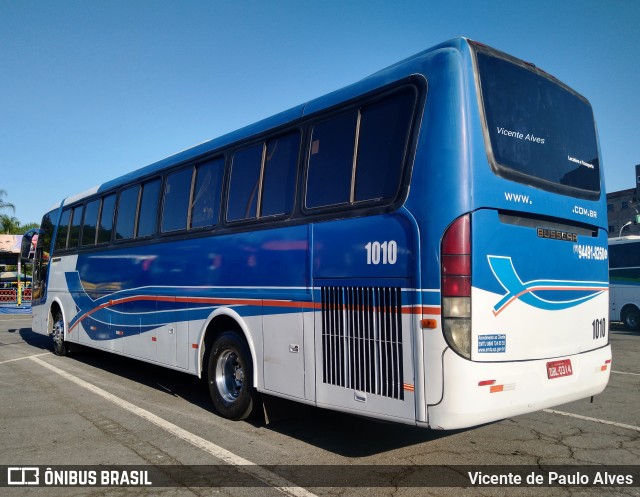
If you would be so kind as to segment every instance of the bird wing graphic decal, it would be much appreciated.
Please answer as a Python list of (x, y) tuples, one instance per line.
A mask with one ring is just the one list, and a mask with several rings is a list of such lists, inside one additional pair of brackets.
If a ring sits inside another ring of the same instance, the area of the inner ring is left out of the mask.
[[(515, 270), (511, 257), (489, 255), (488, 259), (492, 272), (501, 285), (507, 292), (492, 309), (495, 317), (517, 299), (526, 304), (539, 309), (551, 311), (563, 310), (576, 306), (593, 298), (608, 290), (608, 284), (604, 282), (593, 282), (562, 280), (534, 280), (527, 282), (523, 282)], [(562, 292), (581, 292), (580, 296), (569, 299), (552, 300), (548, 298), (543, 298), (535, 292)]]

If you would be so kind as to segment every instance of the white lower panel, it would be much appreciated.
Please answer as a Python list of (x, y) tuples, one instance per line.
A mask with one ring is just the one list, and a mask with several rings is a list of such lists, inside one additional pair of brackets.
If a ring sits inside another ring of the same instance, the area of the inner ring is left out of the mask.
[[(601, 393), (607, 384), (610, 374), (611, 364), (605, 362), (611, 359), (611, 347), (607, 346), (590, 352), (551, 359), (516, 362), (492, 363), (479, 363), (465, 360), (448, 348), (443, 357), (444, 383), (444, 393), (442, 401), (436, 405), (428, 406), (429, 425), (436, 429), (456, 429), (473, 426), (577, 400)], [(573, 372), (571, 376), (547, 379), (547, 362), (570, 358)], [(494, 379), (496, 383), (479, 386), (479, 382), (486, 382)]]

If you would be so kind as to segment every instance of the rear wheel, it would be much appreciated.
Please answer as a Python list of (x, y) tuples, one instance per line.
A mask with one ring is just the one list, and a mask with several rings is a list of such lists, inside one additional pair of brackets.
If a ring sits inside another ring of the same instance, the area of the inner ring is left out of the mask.
[(635, 331), (640, 330), (640, 311), (635, 307), (630, 307), (623, 311), (622, 319), (625, 327), (630, 330)]
[(225, 332), (215, 340), (208, 362), (208, 376), (209, 390), (215, 409), (225, 418), (236, 420), (242, 420), (251, 416), (258, 405), (258, 395), (253, 386), (253, 367), (248, 346), (242, 338), (235, 332)]
[(61, 312), (58, 310), (53, 313), (52, 337), (53, 339), (53, 350), (56, 355), (63, 356), (69, 355), (70, 348), (69, 343), (64, 339), (65, 329), (65, 323)]

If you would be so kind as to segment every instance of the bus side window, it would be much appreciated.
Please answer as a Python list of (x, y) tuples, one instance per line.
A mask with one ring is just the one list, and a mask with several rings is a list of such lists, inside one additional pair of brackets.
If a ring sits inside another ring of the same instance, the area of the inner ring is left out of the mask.
[(308, 172), (306, 198), (306, 206), (310, 208), (349, 203), (350, 199), (356, 131), (358, 115), (357, 110), (330, 119), (315, 125), (312, 132)]
[(116, 196), (114, 193), (103, 198), (102, 208), (98, 227), (97, 242), (98, 244), (105, 243), (109, 243), (111, 240), (113, 228), (113, 224), (115, 205)]
[(409, 136), (411, 122), (416, 100), (416, 92), (412, 89), (407, 89), (384, 100), (363, 107), (361, 111), (361, 119), (359, 131), (357, 161), (355, 181), (355, 201), (393, 198), (398, 193)]
[(139, 190), (139, 186), (137, 185), (126, 189), (121, 192), (118, 199), (118, 203), (116, 225), (116, 240), (130, 239), (133, 238)]
[(97, 228), (97, 224), (100, 204), (100, 198), (87, 203), (85, 214), (81, 237), (81, 247), (90, 246), (95, 244)]
[(609, 246), (608, 257), (609, 255), (609, 268), (619, 268), (640, 267), (640, 252), (637, 248), (637, 244), (631, 243), (624, 243), (622, 244), (613, 244)]
[(160, 179), (156, 179), (143, 184), (140, 203), (140, 210), (138, 220), (137, 232), (136, 237), (146, 237), (154, 235), (156, 231), (158, 205), (160, 190)]
[(73, 209), (72, 218), (69, 233), (69, 238), (67, 248), (72, 249), (78, 247), (82, 217), (84, 206), (78, 206)]
[(300, 132), (295, 132), (268, 141), (264, 165), (262, 193), (260, 212), (260, 217), (276, 215), (290, 214), (293, 208), (295, 193), (297, 166), (300, 144)]
[(264, 147), (264, 143), (258, 144), (235, 152), (233, 156), (229, 192), (229, 196), (226, 216), (228, 221), (236, 221), (246, 219), (255, 219), (257, 216), (257, 209), (259, 189), (260, 174)]
[(42, 240), (38, 240), (38, 246), (42, 248), (45, 254), (46, 253), (48, 258), (51, 247), (52, 238), (54, 231), (54, 215), (57, 214), (57, 210), (52, 211), (52, 212), (45, 214), (41, 222), (40, 230), (43, 230)]
[(70, 218), (71, 210), (67, 209), (63, 211), (59, 224), (57, 231), (55, 243), (55, 250), (64, 250), (67, 245), (67, 234), (68, 236)]
[(193, 172), (193, 168), (187, 168), (168, 175), (164, 190), (164, 194), (161, 231), (164, 233), (182, 230), (186, 230)]
[(221, 183), (224, 170), (224, 158), (220, 158), (198, 165), (196, 171), (196, 179), (191, 208), (190, 229), (213, 226), (217, 223), (220, 199)]

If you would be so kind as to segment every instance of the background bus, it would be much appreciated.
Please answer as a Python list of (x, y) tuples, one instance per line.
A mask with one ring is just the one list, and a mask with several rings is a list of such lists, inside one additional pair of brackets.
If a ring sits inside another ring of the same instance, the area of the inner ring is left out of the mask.
[(587, 100), (537, 67), (462, 37), (429, 49), (345, 88), (228, 135), (218, 138), (65, 200), (44, 216), (36, 251), (33, 314), (33, 330), (53, 335), (55, 353), (66, 354), (70, 343), (79, 343), (206, 377), (215, 409), (224, 416), (242, 420), (256, 408), (259, 391), (322, 407), (394, 421), (446, 429), (475, 425), (598, 394), (609, 378), (606, 206), (594, 119)]
[(609, 239), (609, 257), (610, 293), (610, 321), (621, 321), (627, 329), (634, 331), (640, 330), (640, 236), (627, 236)]

